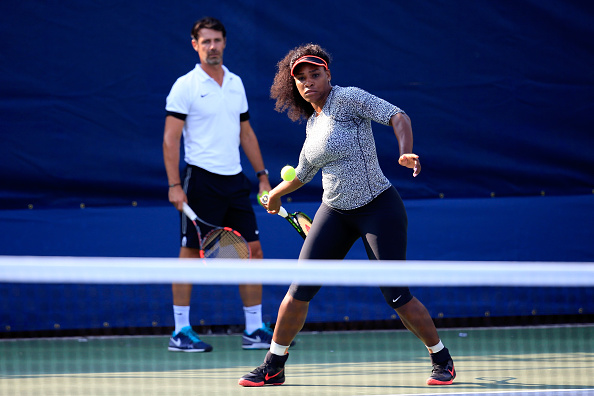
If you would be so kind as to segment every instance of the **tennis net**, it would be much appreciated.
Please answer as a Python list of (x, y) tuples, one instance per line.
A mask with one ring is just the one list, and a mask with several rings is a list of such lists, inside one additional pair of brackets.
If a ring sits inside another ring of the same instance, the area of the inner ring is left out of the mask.
[[(439, 393), (462, 394), (592, 394), (594, 390), (594, 263), (408, 261), (404, 262), (260, 260), (189, 260), (150, 258), (0, 257), (0, 394), (138, 394), (237, 394), (245, 391), (237, 385), (237, 379), (260, 364), (266, 351), (242, 351), (243, 314), (237, 284), (263, 283), (263, 318), (273, 328), (280, 303), (290, 283), (325, 285), (311, 303), (305, 329), (297, 336), (287, 368), (286, 386), (273, 390), (279, 394), (361, 395), (436, 394), (424, 382), (432, 368), (424, 345), (404, 327), (395, 312), (386, 304), (377, 286), (408, 285), (415, 296), (425, 305), (438, 328), (440, 337), (454, 358), (458, 376), (453, 386), (438, 388)], [(166, 349), (173, 326), (171, 283), (193, 283), (190, 321), (203, 340), (214, 346), (212, 353), (172, 353)]]

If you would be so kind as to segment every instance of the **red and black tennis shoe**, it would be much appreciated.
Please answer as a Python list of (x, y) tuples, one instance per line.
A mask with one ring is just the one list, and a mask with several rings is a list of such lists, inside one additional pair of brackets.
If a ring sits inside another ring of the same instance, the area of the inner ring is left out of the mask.
[(456, 376), (453, 360), (449, 359), (446, 363), (440, 364), (433, 362), (433, 368), (431, 376), (427, 380), (427, 385), (448, 385), (452, 384)]
[(281, 356), (275, 355), (270, 352), (268, 352), (263, 363), (251, 372), (243, 376), (239, 381), (239, 385), (246, 387), (258, 387), (266, 385), (282, 385), (285, 381), (285, 373), (284, 366), (288, 358), (288, 354)]

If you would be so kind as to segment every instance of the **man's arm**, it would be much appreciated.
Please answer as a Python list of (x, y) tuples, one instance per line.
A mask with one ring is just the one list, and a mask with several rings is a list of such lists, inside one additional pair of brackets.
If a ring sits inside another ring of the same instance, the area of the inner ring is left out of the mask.
[[(243, 150), (256, 173), (265, 169), (264, 163), (257, 138), (248, 120), (240, 122), (240, 143)], [(259, 175), (259, 193), (271, 190), (270, 183), (267, 175)]]
[(181, 211), (184, 202), (187, 202), (187, 198), (183, 190), (179, 171), (180, 157), (180, 146), (182, 133), (185, 121), (168, 115), (165, 120), (164, 136), (163, 141), (163, 150), (164, 162), (168, 180), (169, 188), (169, 200), (177, 209)]

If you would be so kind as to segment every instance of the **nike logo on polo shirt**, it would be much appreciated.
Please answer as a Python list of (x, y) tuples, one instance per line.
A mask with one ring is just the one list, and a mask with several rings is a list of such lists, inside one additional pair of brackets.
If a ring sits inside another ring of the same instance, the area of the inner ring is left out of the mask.
[(205, 93), (207, 94), (201, 94), (202, 99), (203, 98), (209, 94), (210, 93)]

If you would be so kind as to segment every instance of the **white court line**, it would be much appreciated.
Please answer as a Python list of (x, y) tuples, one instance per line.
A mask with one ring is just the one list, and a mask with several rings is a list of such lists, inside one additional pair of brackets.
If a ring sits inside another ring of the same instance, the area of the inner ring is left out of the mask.
[[(569, 396), (567, 395), (576, 396), (594, 396), (594, 389), (578, 389), (548, 390), (544, 389), (542, 390), (518, 391), (508, 390), (510, 391), (491, 392), (493, 391), (485, 392), (473, 392), (453, 393), (440, 393), (448, 396)], [(432, 392), (434, 393), (422, 393), (406, 394), (364, 395), (365, 396), (434, 396), (439, 393)], [(445, 388), (436, 386), (436, 388)]]

